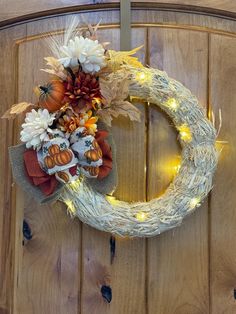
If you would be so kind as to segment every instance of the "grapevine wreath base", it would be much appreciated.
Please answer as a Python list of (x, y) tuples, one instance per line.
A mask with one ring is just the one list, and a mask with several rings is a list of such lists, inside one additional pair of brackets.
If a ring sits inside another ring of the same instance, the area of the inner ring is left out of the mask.
[[(177, 81), (168, 77), (165, 72), (150, 68), (141, 68), (145, 80), (139, 79), (140, 75), (140, 69), (134, 68), (129, 68), (132, 77), (129, 92), (131, 96), (139, 97), (161, 108), (170, 116), (180, 133), (180, 140), (182, 147), (182, 162), (178, 173), (174, 180), (170, 185), (163, 196), (148, 202), (142, 202), (130, 203), (117, 200), (114, 198), (97, 193), (88, 183), (83, 180), (79, 181), (76, 186), (66, 185), (59, 199), (67, 203), (69, 199), (73, 214), (85, 223), (100, 230), (123, 236), (140, 237), (149, 237), (157, 235), (163, 232), (180, 225), (184, 217), (192, 212), (203, 200), (212, 188), (212, 179), (217, 163), (217, 153), (215, 147), (216, 133), (215, 129), (206, 116), (203, 109), (199, 105), (196, 97), (192, 95), (190, 91)], [(172, 107), (169, 102), (175, 100)]]
[[(212, 179), (217, 163), (217, 153), (215, 147), (216, 131), (191, 92), (180, 83), (168, 77), (166, 73), (155, 69), (144, 67), (134, 55), (141, 47), (128, 51), (105, 50), (106, 43), (98, 43), (96, 32), (98, 25), (94, 28), (89, 24), (86, 37), (78, 28), (76, 23), (72, 23), (63, 36), (57, 39), (51, 38), (49, 44), (54, 56), (45, 58), (49, 69), (42, 69), (51, 75), (50, 81), (35, 88), (37, 99), (35, 103), (20, 103), (15, 105), (5, 113), (3, 117), (10, 119), (19, 114), (26, 114), (21, 133), (21, 145), (10, 148), (10, 156), (14, 178), (20, 185), (40, 203), (59, 200), (65, 203), (71, 216), (77, 217), (83, 222), (100, 230), (123, 236), (140, 237), (150, 237), (175, 227), (181, 223), (184, 217), (198, 207), (212, 188)], [(179, 132), (179, 138), (182, 148), (182, 162), (178, 173), (162, 197), (146, 202), (129, 203), (115, 199), (112, 194), (117, 182), (116, 162), (115, 158), (116, 152), (109, 127), (113, 118), (123, 114), (133, 121), (140, 121), (140, 112), (129, 100), (128, 96), (137, 97), (159, 107), (168, 114)]]

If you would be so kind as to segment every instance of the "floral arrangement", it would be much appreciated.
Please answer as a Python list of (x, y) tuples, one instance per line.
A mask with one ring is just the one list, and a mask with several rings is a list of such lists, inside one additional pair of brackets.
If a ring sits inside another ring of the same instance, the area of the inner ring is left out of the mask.
[[(181, 223), (184, 217), (200, 206), (212, 187), (213, 175), (217, 165), (218, 155), (215, 146), (217, 133), (213, 125), (208, 119), (195, 96), (179, 82), (168, 77), (166, 73), (152, 68), (145, 67), (133, 56), (141, 47), (128, 51), (115, 51), (105, 49), (105, 44), (98, 41), (96, 34), (97, 27), (88, 26), (88, 31), (85, 36), (72, 24), (65, 32), (63, 40), (51, 38), (49, 43), (54, 55), (46, 58), (48, 68), (43, 70), (50, 75), (49, 81), (35, 88), (37, 99), (36, 103), (22, 103), (15, 105), (5, 113), (4, 118), (11, 118), (19, 114), (25, 114), (25, 120), (22, 125), (21, 138), (23, 144), (9, 148), (14, 178), (18, 183), (41, 202), (55, 200), (59, 200), (65, 203), (71, 215), (78, 217), (84, 222), (98, 229), (123, 236), (150, 237), (177, 226)], [(115, 199), (111, 194), (116, 186), (115, 148), (109, 128), (114, 117), (124, 115), (133, 121), (140, 121), (140, 112), (129, 100), (129, 96), (140, 98), (159, 107), (170, 116), (179, 133), (179, 138), (182, 148), (182, 160), (177, 174), (163, 196), (147, 202), (137, 202), (129, 203)]]
[(109, 134), (108, 129), (98, 129), (98, 122), (102, 121), (111, 127), (112, 118), (122, 114), (137, 122), (140, 118), (140, 111), (127, 100), (128, 96), (129, 77), (127, 75), (121, 79), (114, 78), (114, 72), (121, 71), (123, 66), (134, 63), (141, 66), (137, 59), (132, 56), (139, 48), (129, 52), (117, 52), (105, 49), (106, 43), (100, 43), (97, 39), (96, 32), (98, 25), (94, 28), (88, 25), (89, 34), (85, 37), (75, 30), (71, 34), (69, 29), (65, 35), (63, 44), (54, 42), (54, 48), (57, 57), (50, 56), (45, 58), (48, 68), (43, 70), (51, 76), (48, 82), (36, 87), (34, 91), (38, 101), (34, 104), (24, 102), (13, 106), (4, 116), (10, 118), (20, 113), (26, 114), (20, 135), (21, 142), (25, 143), (24, 162), (27, 173), (32, 183), (40, 188), (45, 195), (50, 195), (55, 191), (58, 181), (64, 184), (77, 180), (81, 176), (101, 180), (108, 176), (112, 169), (112, 153), (110, 145), (106, 140)]

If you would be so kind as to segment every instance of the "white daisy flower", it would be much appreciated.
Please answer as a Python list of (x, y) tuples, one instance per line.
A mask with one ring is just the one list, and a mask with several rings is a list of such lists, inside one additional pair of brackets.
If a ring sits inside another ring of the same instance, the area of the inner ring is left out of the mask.
[(47, 109), (40, 109), (37, 111), (33, 109), (32, 111), (26, 114), (25, 123), (22, 124), (22, 130), (20, 134), (21, 136), (21, 141), (26, 143), (26, 147), (29, 148), (33, 147), (33, 149), (37, 149), (38, 150), (41, 148), (42, 142), (50, 140), (49, 139), (48, 133), (50, 133), (53, 131), (48, 127), (51, 126), (55, 118), (55, 114), (50, 114)]
[(96, 40), (95, 41), (88, 38), (84, 38), (83, 36), (76, 36), (73, 40), (69, 40), (68, 46), (63, 46), (60, 48), (61, 52), (61, 57), (59, 60), (64, 67), (75, 67), (80, 64), (84, 72), (91, 73), (98, 72), (101, 68), (105, 66), (105, 57), (104, 55), (105, 51), (102, 45)]

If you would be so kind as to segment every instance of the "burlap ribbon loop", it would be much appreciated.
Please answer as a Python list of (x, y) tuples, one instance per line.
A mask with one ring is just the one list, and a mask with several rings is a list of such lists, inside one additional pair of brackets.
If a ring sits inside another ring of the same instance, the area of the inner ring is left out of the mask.
[[(26, 192), (34, 197), (36, 201), (42, 204), (49, 203), (57, 200), (60, 196), (60, 194), (63, 190), (64, 185), (58, 182), (58, 184), (55, 190), (51, 195), (47, 196), (40, 190), (38, 186), (33, 185), (30, 180), (25, 167), (24, 158), (24, 154), (26, 150), (25, 144), (21, 144), (15, 146), (9, 147), (10, 162), (11, 162), (13, 176), (15, 180), (22, 188)], [(86, 182), (93, 188), (98, 192), (102, 194), (108, 194), (112, 193), (115, 189), (117, 185), (117, 175), (116, 154), (116, 150), (113, 138), (109, 131), (109, 135), (107, 139), (112, 151), (112, 169), (108, 175), (104, 178), (99, 180), (95, 178), (85, 178)], [(103, 123), (99, 123), (99, 128), (106, 130), (108, 129)], [(111, 166), (108, 160), (106, 163), (107, 166)]]

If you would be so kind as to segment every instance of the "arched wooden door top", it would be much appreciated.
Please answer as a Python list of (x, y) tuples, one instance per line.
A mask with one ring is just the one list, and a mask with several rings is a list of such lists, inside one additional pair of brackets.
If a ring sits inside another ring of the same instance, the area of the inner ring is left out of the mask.
[[(30, 3), (26, 0), (16, 2), (13, 0), (8, 1), (4, 0), (1, 5), (0, 18), (0, 28), (11, 26), (15, 24), (23, 23), (38, 19), (52, 16), (56, 16), (73, 13), (78, 13), (101, 10), (120, 10), (120, 1), (116, 0), (106, 1), (81, 0), (79, 4), (74, 0), (62, 3), (60, 0), (52, 1), (31, 1)], [(148, 2), (136, 1), (131, 1), (131, 8), (142, 10), (149, 9), (161, 11), (186, 13), (193, 14), (198, 14), (232, 20), (236, 20), (236, 5), (233, 0), (223, 1), (198, 0), (193, 3), (192, 1), (188, 0), (165, 0), (157, 1), (153, 0)]]

